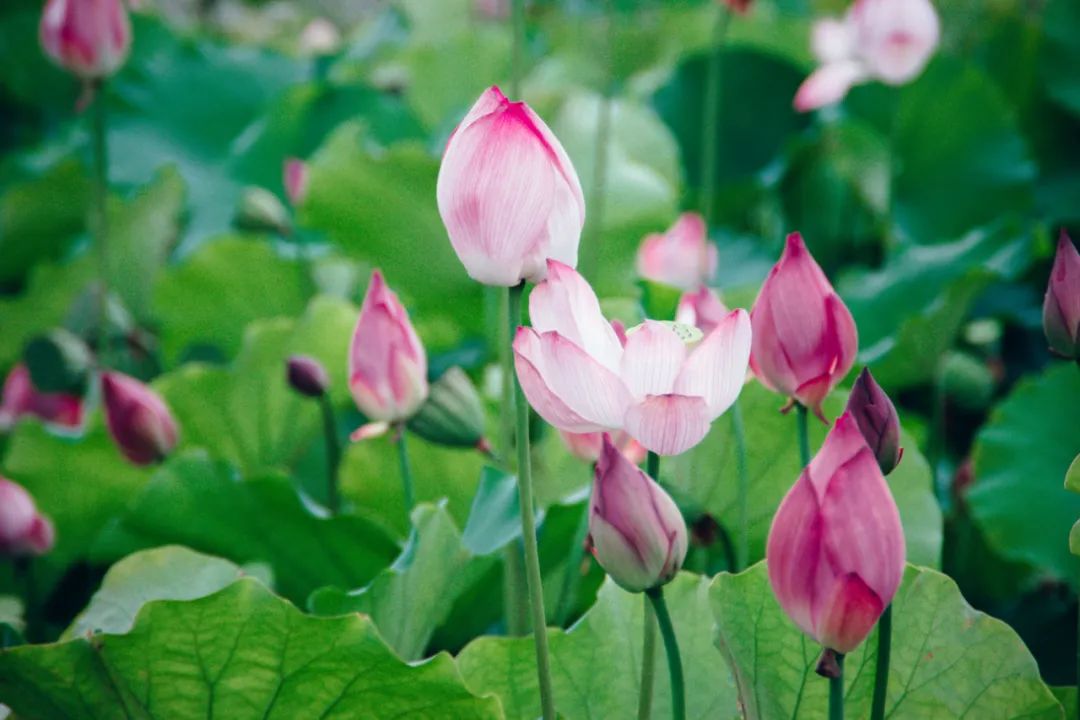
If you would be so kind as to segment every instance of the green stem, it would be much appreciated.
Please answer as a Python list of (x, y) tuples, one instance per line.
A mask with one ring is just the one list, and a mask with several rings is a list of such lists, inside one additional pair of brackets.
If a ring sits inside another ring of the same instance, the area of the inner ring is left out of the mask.
[[(527, 583), (530, 601), (532, 626), (537, 660), (537, 670), (542, 709), (542, 717), (546, 720), (555, 720), (556, 716), (551, 680), (549, 655), (546, 632), (546, 623), (535, 524), (529, 441), (529, 408), (520, 385), (514, 375), (515, 389), (516, 441), (518, 462), (517, 471), (519, 502), (525, 557)], [(515, 327), (520, 320), (524, 282), (510, 289), (510, 306), (509, 320)]]
[(737, 399), (731, 408), (731, 420), (736, 456), (737, 478), (737, 541), (736, 564), (732, 571), (738, 572), (747, 567), (749, 563), (749, 511), (748, 507), (749, 481), (747, 462), (747, 452), (744, 423), (740, 405)]
[[(499, 458), (509, 472), (513, 472), (514, 426), (508, 419), (514, 416), (514, 370), (512, 343), (516, 327), (516, 320), (511, 322), (510, 299), (510, 288), (491, 288), (498, 292), (499, 345), (498, 352), (501, 370), (501, 416), (505, 420), (499, 424)], [(504, 575), (503, 594), (505, 624), (509, 636), (522, 636), (528, 631), (528, 614), (526, 604), (525, 578), (522, 549), (517, 543), (511, 543), (504, 549), (503, 566)]]
[(332, 515), (336, 515), (340, 510), (340, 499), (338, 481), (338, 476), (341, 457), (341, 449), (332, 404), (328, 395), (324, 393), (318, 400), (321, 409), (326, 450), (327, 480), (327, 507)]
[(671, 618), (664, 599), (662, 587), (656, 587), (645, 591), (653, 606), (655, 612), (661, 635), (663, 637), (669, 668), (672, 703), (672, 720), (685, 720), (686, 716), (685, 699), (685, 687), (682, 664), (677, 640)]
[(835, 654), (838, 671), (835, 676), (829, 678), (829, 720), (843, 720), (844, 716), (844, 692), (843, 667), (844, 655), (840, 653)]
[(891, 646), (892, 624), (892, 607), (890, 603), (885, 609), (878, 622), (878, 639), (874, 689), (872, 701), (871, 720), (884, 720), (885, 714)]
[(525, 0), (511, 0), (512, 41), (512, 74), (511, 91), (514, 100), (520, 100), (522, 80), (524, 75), (525, 16), (524, 7)]
[(653, 704), (656, 657), (656, 647), (657, 627), (656, 614), (647, 598), (643, 598), (644, 605), (643, 618), (643, 643), (638, 712), (638, 720), (649, 720)]
[(98, 299), (97, 353), (99, 366), (104, 369), (108, 366), (109, 344), (109, 332), (108, 311), (110, 262), (108, 250), (108, 225), (107, 210), (108, 188), (108, 153), (105, 85), (103, 81), (95, 81), (91, 113), (91, 136), (93, 155), (93, 211), (92, 230), (98, 265), (99, 294)]
[(415, 497), (413, 479), (412, 473), (407, 450), (407, 445), (406, 441), (407, 433), (405, 427), (402, 425), (398, 427), (396, 443), (398, 450), (399, 459), (404, 501), (407, 519), (411, 517), (411, 512), (415, 505)]
[(708, 65), (702, 129), (702, 193), (700, 201), (700, 209), (709, 227), (715, 222), (715, 203), (717, 172), (717, 147), (719, 131), (718, 125), (720, 98), (720, 85), (722, 78), (722, 54), (724, 41), (731, 14), (722, 3), (715, 3), (716, 16), (713, 29), (712, 47)]
[(806, 407), (800, 403), (796, 403), (797, 411), (796, 418), (801, 467), (806, 467), (810, 461), (810, 456), (808, 432), (808, 411)]
[(604, 223), (605, 201), (611, 139), (611, 131), (614, 99), (613, 76), (611, 58), (612, 37), (614, 19), (610, 8), (604, 8), (604, 23), (606, 27), (604, 33), (606, 49), (603, 61), (607, 76), (604, 93), (598, 105), (597, 114), (596, 134), (594, 143), (593, 172), (587, 205), (589, 209), (588, 218), (588, 234), (581, 265), (581, 273), (588, 278), (594, 273), (599, 262), (601, 241)]
[[(654, 682), (656, 657), (656, 627), (655, 614), (650, 604), (646, 603), (643, 626), (642, 662), (639, 694), (638, 715), (639, 720), (648, 720), (651, 714), (654, 689)], [(659, 483), (660, 457), (656, 452), (649, 451), (647, 457), (646, 471), (649, 476)]]

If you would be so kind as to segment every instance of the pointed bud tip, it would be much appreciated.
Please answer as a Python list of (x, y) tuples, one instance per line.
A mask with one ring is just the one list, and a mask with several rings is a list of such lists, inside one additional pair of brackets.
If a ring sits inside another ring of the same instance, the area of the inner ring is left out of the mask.
[(323, 396), (329, 387), (329, 377), (323, 365), (316, 359), (310, 356), (302, 355), (292, 355), (286, 361), (288, 383), (292, 389), (304, 396), (315, 398)]

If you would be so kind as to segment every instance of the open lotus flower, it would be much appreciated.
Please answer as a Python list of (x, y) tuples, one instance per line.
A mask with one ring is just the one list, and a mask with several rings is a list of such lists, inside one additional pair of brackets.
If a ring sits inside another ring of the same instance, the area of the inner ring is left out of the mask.
[(783, 500), (773, 520), (765, 550), (770, 583), (782, 608), (798, 627), (827, 648), (844, 654), (853, 650), (865, 639), (886, 607), (890, 604), (902, 580), (905, 560), (904, 536), (897, 507), (871, 450), (867, 446), (853, 417), (846, 413), (839, 418), (821, 448)]
[(940, 33), (939, 19), (930, 0), (856, 0), (842, 20), (828, 19), (815, 23), (812, 33), (812, 48), (821, 65), (798, 89), (794, 103), (797, 110), (806, 111), (839, 102), (854, 85), (871, 80), (879, 80), (891, 85), (905, 84), (920, 74), (938, 45)]
[(676, 312), (676, 322), (682, 324), (696, 327), (704, 333), (708, 333), (720, 323), (722, 319), (728, 315), (729, 311), (715, 291), (708, 287), (703, 287), (694, 292), (684, 293), (680, 298)]
[(576, 266), (580, 234), (585, 218), (584, 198), (578, 177), (566, 152), (546, 124), (523, 102), (511, 102), (494, 86), (483, 93), (449, 139), (437, 179), (437, 203), (452, 245), (471, 278), (488, 285), (515, 286), (525, 280), (542, 281), (548, 259), (555, 259), (571, 266)]
[(426, 352), (404, 308), (393, 291), (386, 284), (380, 271), (374, 269), (351, 341), (348, 366), (350, 390), (358, 407), (372, 422), (356, 431), (352, 439), (365, 439), (382, 433), (392, 424), (406, 421), (417, 412), (429, 394)]
[(80, 397), (63, 393), (41, 393), (34, 387), (29, 370), (25, 365), (21, 363), (12, 368), (4, 382), (0, 407), (0, 431), (12, 426), (22, 417), (29, 415), (35, 416), (55, 427), (69, 430), (81, 428), (83, 418), (83, 403)]
[(708, 240), (705, 221), (698, 213), (684, 213), (665, 234), (649, 234), (642, 242), (637, 253), (637, 272), (642, 278), (688, 291), (697, 289), (715, 274), (718, 261), (717, 248)]
[(846, 410), (855, 420), (868, 446), (873, 453), (883, 474), (887, 475), (898, 466), (904, 452), (900, 445), (900, 426), (897, 412), (892, 401), (876, 381), (868, 368), (864, 368), (854, 384), (847, 403)]
[(1050, 347), (1053, 352), (1063, 357), (1071, 359), (1080, 359), (1080, 254), (1066, 233), (1062, 231), (1060, 235), (1055, 258), (1044, 299), (1043, 312), (1044, 331)]
[(530, 297), (530, 316), (534, 327), (519, 328), (513, 345), (517, 375), (528, 400), (545, 421), (562, 430), (575, 433), (624, 430), (650, 451), (665, 455), (678, 454), (696, 445), (707, 434), (710, 423), (734, 402), (742, 388), (751, 344), (750, 320), (744, 310), (733, 311), (691, 349), (684, 340), (685, 331), (698, 332), (672, 324), (650, 321), (627, 332), (624, 346), (613, 327), (602, 316), (596, 295), (586, 281), (572, 268), (550, 260), (547, 280), (536, 287)]
[[(558, 430), (564, 444), (573, 455), (584, 462), (591, 463), (597, 462), (601, 454), (606, 433), (602, 432), (582, 433), (574, 433)], [(609, 436), (610, 440), (623, 454), (630, 462), (636, 465), (645, 460), (647, 451), (643, 446), (624, 432), (617, 432)]]
[(593, 553), (599, 563), (617, 584), (631, 592), (640, 592), (669, 582), (682, 566), (688, 549), (687, 529), (679, 509), (669, 495), (652, 479), (624, 456), (604, 433), (602, 451), (596, 467), (594, 483), (589, 505), (589, 529)]
[(40, 42), (47, 55), (59, 65), (84, 80), (95, 80), (110, 76), (116, 72), (127, 58), (131, 43), (130, 21), (123, 0), (48, 0), (42, 15), (39, 31)]
[(124, 456), (134, 464), (146, 465), (163, 461), (178, 443), (178, 431), (176, 422), (161, 397), (149, 387), (132, 377), (114, 371), (102, 373), (103, 403), (107, 425), (111, 435)]
[(54, 543), (54, 529), (50, 520), (39, 512), (30, 494), (20, 485), (0, 476), (0, 556), (16, 557), (41, 555), (49, 551)]
[(852, 367), (858, 347), (856, 326), (850, 313), (808, 251), (800, 234), (794, 233), (788, 236), (785, 251), (764, 282), (750, 314), (753, 326), (753, 346), (750, 365), (758, 379), (769, 388), (793, 398), (825, 420), (821, 410), (821, 402)]

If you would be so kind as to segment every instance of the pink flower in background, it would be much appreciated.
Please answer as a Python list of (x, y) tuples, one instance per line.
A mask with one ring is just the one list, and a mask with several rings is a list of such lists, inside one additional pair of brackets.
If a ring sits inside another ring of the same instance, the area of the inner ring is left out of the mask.
[(850, 313), (810, 254), (798, 232), (788, 236), (784, 252), (765, 280), (750, 313), (753, 329), (753, 348), (749, 363), (758, 379), (768, 388), (793, 398), (814, 412), (824, 421), (821, 404), (830, 391), (841, 381), (853, 365), (858, 346), (856, 326)]
[(846, 407), (846, 412), (853, 417), (868, 446), (873, 453), (883, 474), (888, 475), (898, 466), (904, 452), (900, 445), (900, 425), (897, 412), (892, 401), (876, 381), (868, 368), (864, 368), (853, 385)]
[(381, 434), (392, 423), (402, 422), (415, 414), (428, 396), (427, 365), (426, 352), (404, 308), (393, 291), (386, 284), (380, 271), (375, 269), (372, 275), (352, 338), (348, 361), (349, 387), (358, 408), (373, 422), (354, 432), (354, 439), (362, 439)]
[(51, 521), (39, 512), (30, 494), (20, 485), (0, 476), (0, 556), (15, 557), (42, 555), (50, 550), (55, 542), (54, 529)]
[(866, 637), (896, 593), (902, 579), (905, 560), (905, 540), (896, 504), (874, 457), (850, 413), (840, 417), (821, 448), (783, 500), (773, 520), (768, 539), (766, 553), (770, 583), (782, 608), (797, 626), (827, 648), (846, 654), (856, 648)]
[(839, 102), (854, 85), (871, 80), (878, 80), (891, 85), (899, 85), (909, 82), (920, 74), (938, 45), (940, 34), (939, 20), (933, 5), (927, 0), (857, 0), (842, 20), (828, 19), (815, 22), (812, 33), (812, 48), (821, 65), (798, 89), (794, 103), (797, 110), (806, 111)]
[(753, 2), (753, 0), (719, 0), (731, 10), (740, 14), (745, 14), (749, 9)]
[(126, 60), (131, 44), (131, 29), (127, 11), (122, 0), (48, 0), (42, 15), (39, 31), (40, 42), (47, 55), (59, 65), (79, 77), (88, 80), (105, 78), (115, 73)]
[(547, 126), (524, 102), (511, 102), (494, 86), (484, 92), (451, 136), (444, 154), (437, 182), (437, 204), (455, 251), (471, 278), (488, 285), (515, 286), (524, 280), (542, 281), (548, 259), (556, 259), (572, 267), (576, 265), (580, 234), (585, 218), (585, 204), (578, 177), (565, 150)]
[(617, 584), (631, 592), (640, 592), (669, 582), (682, 566), (688, 547), (687, 529), (680, 511), (669, 495), (652, 479), (624, 456), (605, 433), (589, 505), (589, 529), (593, 553), (599, 563)]
[(61, 393), (40, 393), (33, 385), (28, 368), (20, 363), (12, 368), (5, 381), (0, 402), (0, 430), (6, 429), (12, 426), (22, 417), (29, 415), (35, 416), (56, 427), (67, 429), (77, 429), (82, 426), (83, 414), (83, 402), (80, 397)]
[(683, 213), (664, 234), (650, 234), (642, 241), (637, 254), (637, 271), (640, 277), (655, 282), (666, 284), (686, 291), (695, 290), (712, 278), (717, 268), (717, 248), (708, 240), (705, 222), (701, 215), (694, 213)]
[[(603, 445), (606, 433), (601, 432), (583, 433), (574, 433), (558, 430), (564, 444), (573, 455), (584, 462), (593, 463), (599, 459)], [(647, 454), (647, 450), (639, 443), (624, 432), (616, 432), (610, 435), (610, 440), (630, 462), (636, 465), (642, 462)]]
[(1080, 254), (1066, 233), (1062, 231), (1059, 237), (1058, 245), (1043, 304), (1043, 326), (1051, 351), (1063, 357), (1073, 359), (1080, 359)]
[(283, 183), (289, 202), (295, 207), (302, 204), (307, 195), (309, 183), (309, 169), (307, 163), (297, 158), (287, 158), (283, 167)]
[(676, 322), (682, 324), (696, 327), (707, 334), (729, 314), (729, 310), (723, 303), (717, 293), (710, 288), (703, 286), (696, 291), (684, 293), (680, 298), (676, 312)]
[(162, 462), (176, 446), (178, 439), (178, 429), (175, 421), (167, 406), (158, 394), (146, 385), (136, 379), (118, 372), (111, 371), (102, 374), (103, 403), (108, 430), (124, 456), (134, 464), (145, 465)]
[(526, 397), (540, 415), (558, 429), (578, 433), (624, 430), (649, 450), (665, 455), (678, 454), (696, 445), (706, 434), (711, 422), (733, 404), (743, 385), (751, 343), (750, 321), (744, 310), (731, 312), (692, 349), (685, 342), (688, 329), (673, 324), (649, 321), (627, 332), (625, 346), (602, 315), (596, 295), (586, 281), (570, 267), (551, 260), (546, 281), (536, 287), (529, 298), (532, 327), (519, 327), (514, 343), (516, 371)]

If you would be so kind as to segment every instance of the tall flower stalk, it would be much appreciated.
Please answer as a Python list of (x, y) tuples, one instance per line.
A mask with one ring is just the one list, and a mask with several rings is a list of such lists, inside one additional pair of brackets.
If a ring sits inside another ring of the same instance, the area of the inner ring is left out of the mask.
[[(656, 660), (657, 618), (654, 605), (646, 595), (644, 600), (643, 621), (642, 662), (639, 693), (638, 716), (639, 720), (648, 720), (651, 716), (654, 688), (655, 668)], [(659, 482), (660, 456), (656, 453), (650, 451), (647, 456), (646, 474)]]

